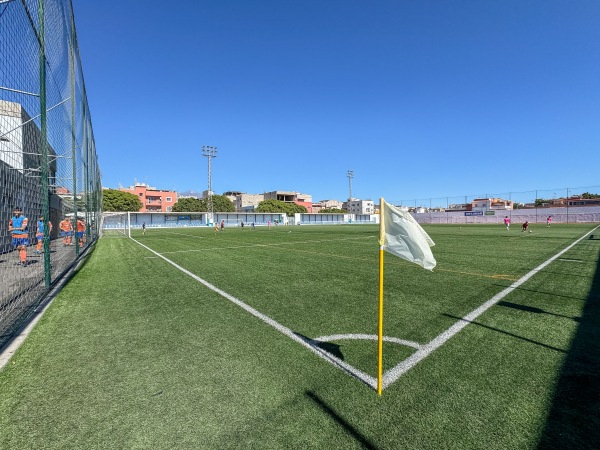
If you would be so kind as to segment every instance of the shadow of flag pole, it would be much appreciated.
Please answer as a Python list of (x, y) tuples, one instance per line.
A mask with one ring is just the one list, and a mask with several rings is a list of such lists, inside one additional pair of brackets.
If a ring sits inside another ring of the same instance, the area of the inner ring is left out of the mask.
[(380, 198), (379, 279), (379, 311), (378, 334), (378, 366), (377, 389), (378, 396), (382, 394), (383, 356), (383, 291), (384, 269), (384, 250), (408, 261), (415, 263), (428, 270), (432, 271), (436, 263), (430, 248), (435, 245), (433, 241), (409, 212), (401, 210), (385, 202), (384, 198)]

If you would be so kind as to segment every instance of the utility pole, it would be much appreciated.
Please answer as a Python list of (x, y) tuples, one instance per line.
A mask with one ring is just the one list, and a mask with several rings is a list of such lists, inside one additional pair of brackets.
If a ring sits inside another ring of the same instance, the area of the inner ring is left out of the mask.
[(217, 147), (207, 146), (203, 145), (202, 148), (202, 156), (208, 157), (208, 197), (207, 212), (209, 221), (213, 221), (213, 217), (214, 211), (213, 212), (212, 189), (212, 171), (211, 162), (212, 158), (217, 157)]

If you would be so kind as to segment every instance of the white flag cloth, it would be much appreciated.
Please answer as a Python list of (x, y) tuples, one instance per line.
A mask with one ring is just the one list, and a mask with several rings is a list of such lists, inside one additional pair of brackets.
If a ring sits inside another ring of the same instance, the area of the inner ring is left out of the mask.
[(432, 270), (436, 265), (436, 261), (431, 251), (430, 247), (435, 245), (433, 241), (413, 217), (410, 213), (401, 210), (382, 200), (381, 205), (382, 218), (380, 238), (380, 243), (384, 250), (408, 261), (413, 262), (428, 270)]

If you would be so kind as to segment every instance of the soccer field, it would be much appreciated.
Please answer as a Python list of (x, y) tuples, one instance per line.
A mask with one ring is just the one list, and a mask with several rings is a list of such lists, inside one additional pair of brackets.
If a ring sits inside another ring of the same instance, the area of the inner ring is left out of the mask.
[(373, 389), (377, 372), (378, 227), (370, 225), (229, 228), (215, 234), (212, 228), (187, 228), (132, 230), (132, 239), (111, 235), (101, 239), (84, 265), (57, 296), (27, 340), (0, 374), (0, 448), (420, 448), (594, 448), (600, 439), (600, 351), (599, 271), (600, 229), (591, 224), (535, 225), (530, 234), (493, 225), (434, 225), (425, 228), (437, 245), (431, 249), (438, 263), (433, 273), (386, 253), (384, 303), (384, 392), (380, 398)]

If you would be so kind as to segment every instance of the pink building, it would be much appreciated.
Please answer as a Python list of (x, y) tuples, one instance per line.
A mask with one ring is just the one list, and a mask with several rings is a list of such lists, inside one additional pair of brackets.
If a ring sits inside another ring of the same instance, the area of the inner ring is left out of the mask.
[(160, 190), (143, 183), (136, 183), (135, 185), (128, 188), (118, 188), (122, 191), (131, 193), (139, 197), (143, 207), (138, 212), (171, 212), (173, 206), (177, 201), (177, 193), (174, 191)]

